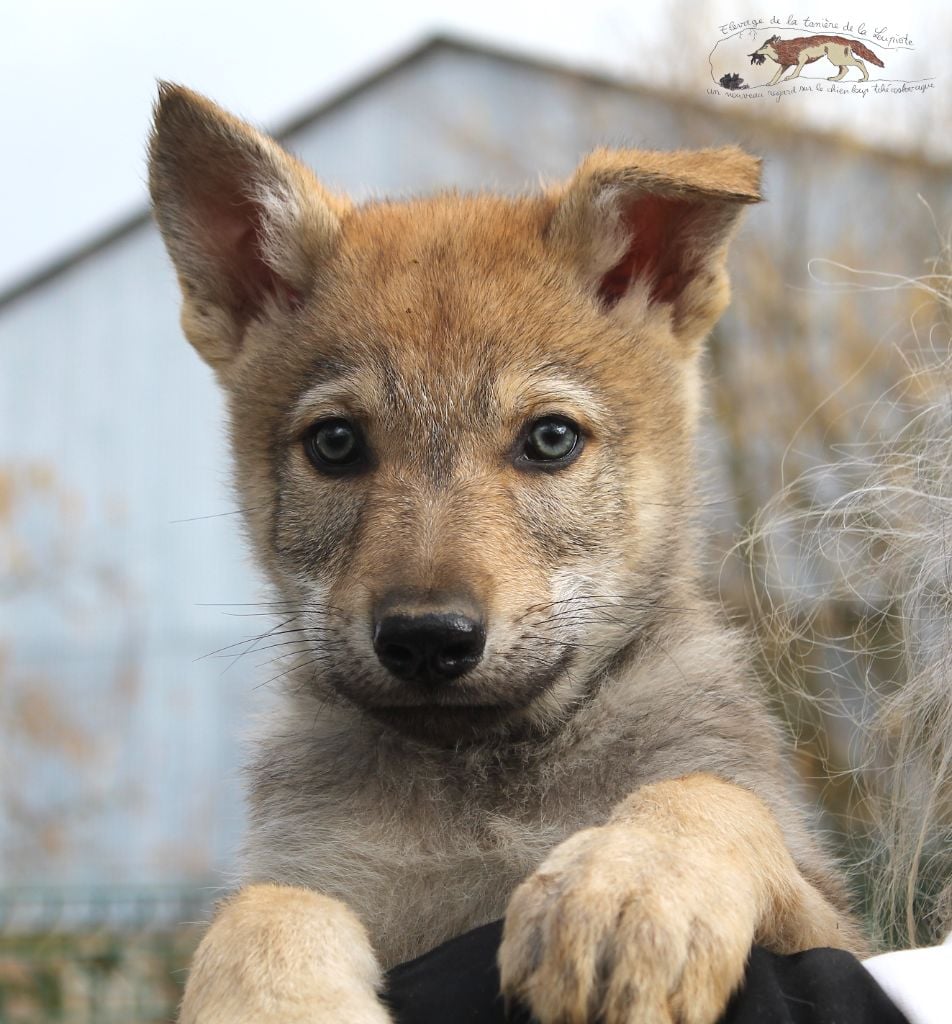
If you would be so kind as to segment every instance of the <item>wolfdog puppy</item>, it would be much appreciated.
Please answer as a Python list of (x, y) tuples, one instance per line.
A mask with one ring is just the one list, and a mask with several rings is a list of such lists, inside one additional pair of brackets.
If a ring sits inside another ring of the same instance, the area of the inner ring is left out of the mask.
[(479, 924), (505, 916), (500, 963), (504, 994), (525, 1001), (541, 1022), (715, 1021), (738, 984), (753, 940), (779, 951), (861, 944), (837, 872), (809, 829), (780, 735), (764, 711), (738, 643), (701, 594), (692, 504), (701, 342), (728, 302), (725, 249), (741, 210), (758, 199), (759, 162), (735, 147), (693, 152), (596, 151), (565, 184), (521, 198), (446, 193), (406, 202), (354, 204), (328, 190), (276, 143), (184, 87), (161, 87), (151, 145), (150, 182), (156, 217), (182, 286), (184, 334), (216, 373), (227, 399), (236, 476), (251, 545), (285, 612), (281, 639), (290, 640), (287, 691), (253, 762), (243, 889), (221, 909), (196, 955), (181, 1013), (185, 1022), (370, 1024), (390, 1020), (380, 996), (381, 970)]

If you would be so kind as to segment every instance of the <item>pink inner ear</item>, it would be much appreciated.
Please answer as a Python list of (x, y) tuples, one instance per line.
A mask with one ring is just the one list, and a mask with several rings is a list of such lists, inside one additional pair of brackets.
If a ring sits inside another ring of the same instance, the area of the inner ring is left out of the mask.
[(263, 258), (261, 240), (260, 211), (254, 203), (233, 190), (213, 197), (204, 197), (202, 219), (205, 243), (210, 255), (228, 283), (231, 300), (235, 311), (247, 317), (253, 317), (268, 296), (273, 296), (286, 305), (296, 309), (300, 302), (299, 296), (284, 280), (280, 278)]
[(651, 301), (672, 302), (681, 294), (696, 270), (696, 264), (687, 255), (692, 235), (698, 230), (702, 205), (699, 201), (650, 195), (643, 195), (626, 206), (623, 212), (623, 219), (631, 240), (630, 245), (620, 262), (605, 274), (600, 284), (599, 294), (604, 303), (610, 307), (619, 301), (636, 279), (650, 282)]
[(268, 296), (274, 296), (283, 304), (297, 309), (300, 304), (300, 296), (270, 266), (262, 257), (261, 251), (259, 219), (256, 210), (253, 220), (234, 241), (232, 250), (235, 263), (235, 270), (242, 310), (253, 315)]

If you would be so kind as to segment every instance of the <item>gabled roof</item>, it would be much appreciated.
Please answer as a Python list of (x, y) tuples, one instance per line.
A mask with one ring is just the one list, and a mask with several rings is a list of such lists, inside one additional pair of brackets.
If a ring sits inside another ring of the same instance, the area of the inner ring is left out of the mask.
[[(464, 49), (472, 48), (467, 45), (435, 35), (414, 46), (396, 58), (383, 64), (371, 73), (363, 75), (325, 100), (311, 106), (305, 113), (294, 118), (271, 132), (278, 141), (292, 135), (353, 98), (372, 88), (399, 70), (418, 61), (434, 50), (448, 46)], [(42, 286), (76, 264), (94, 255), (148, 223), (152, 217), (148, 206), (119, 220), (109, 228), (97, 234), (89, 241), (69, 250), (63, 255), (40, 267), (0, 294), (0, 307)]]
[[(325, 115), (378, 85), (397, 72), (440, 50), (493, 58), (570, 78), (582, 83), (621, 89), (633, 95), (665, 100), (736, 125), (738, 136), (742, 137), (754, 129), (757, 133), (826, 140), (854, 150), (861, 150), (891, 162), (952, 172), (952, 164), (913, 153), (898, 153), (866, 144), (843, 133), (814, 130), (769, 119), (735, 109), (715, 110), (708, 101), (657, 89), (607, 72), (581, 68), (492, 44), (436, 33), (338, 91), (272, 131), (278, 141), (294, 135)], [(105, 249), (149, 222), (151, 214), (147, 207), (122, 219), (87, 242), (66, 252), (0, 293), (0, 308), (48, 283), (70, 268)]]

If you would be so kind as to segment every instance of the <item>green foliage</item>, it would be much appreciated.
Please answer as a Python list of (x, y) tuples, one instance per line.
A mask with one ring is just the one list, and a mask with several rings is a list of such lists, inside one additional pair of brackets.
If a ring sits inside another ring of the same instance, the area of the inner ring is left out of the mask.
[(127, 890), (61, 890), (49, 889), (0, 890), (0, 1024), (165, 1024), (174, 1019), (191, 956), (203, 930), (202, 923), (177, 924), (181, 921), (197, 922), (207, 917), (207, 891)]

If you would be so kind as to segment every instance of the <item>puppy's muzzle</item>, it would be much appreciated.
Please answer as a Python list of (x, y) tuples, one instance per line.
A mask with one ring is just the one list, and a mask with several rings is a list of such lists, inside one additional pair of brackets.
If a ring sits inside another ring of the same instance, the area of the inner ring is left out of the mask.
[(391, 673), (401, 679), (434, 688), (462, 676), (481, 662), (487, 634), (482, 623), (464, 614), (456, 612), (427, 612), (420, 614), (386, 614), (377, 620), (373, 634), (373, 646), (379, 660)]

